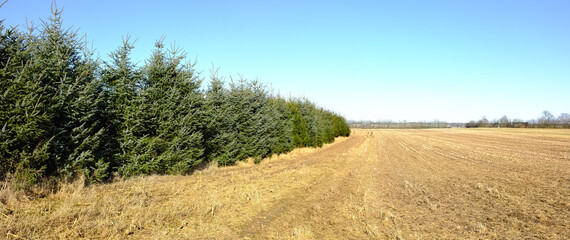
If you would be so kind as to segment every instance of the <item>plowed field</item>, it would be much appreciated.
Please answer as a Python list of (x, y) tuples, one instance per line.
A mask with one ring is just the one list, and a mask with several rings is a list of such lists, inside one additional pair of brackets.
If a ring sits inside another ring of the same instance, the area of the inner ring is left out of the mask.
[(356, 130), (350, 135), (320, 149), (299, 149), (289, 154), (264, 160), (259, 166), (250, 163), (224, 168), (211, 167), (189, 176), (151, 176), (86, 187), (79, 184), (66, 185), (59, 192), (31, 200), (18, 194), (7, 196), (1, 206), (3, 213), (0, 217), (0, 238), (17, 239), (65, 238), (140, 239), (279, 239), (283, 238), (320, 239), (564, 239), (570, 238), (570, 130), (474, 129), (404, 130)]

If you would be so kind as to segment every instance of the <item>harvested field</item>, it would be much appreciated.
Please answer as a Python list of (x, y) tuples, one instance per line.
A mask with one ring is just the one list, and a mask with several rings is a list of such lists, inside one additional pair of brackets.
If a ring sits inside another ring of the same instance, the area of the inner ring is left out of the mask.
[(496, 239), (566, 239), (570, 237), (570, 131), (541, 129), (457, 129), (417, 130), (364, 130), (356, 129), (351, 136), (319, 149), (298, 149), (289, 154), (264, 160), (261, 164), (243, 163), (233, 167), (204, 169), (190, 176), (155, 176), (135, 178), (108, 184), (84, 187), (80, 184), (68, 184), (56, 193), (32, 200), (20, 193), (5, 189), (0, 192), (0, 239), (73, 239), (77, 238), (128, 239), (283, 239)]

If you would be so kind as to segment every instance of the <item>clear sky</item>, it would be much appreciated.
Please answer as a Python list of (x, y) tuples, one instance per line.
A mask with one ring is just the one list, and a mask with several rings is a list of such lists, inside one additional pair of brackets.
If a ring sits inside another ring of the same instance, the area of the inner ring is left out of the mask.
[[(490, 120), (499, 118), (504, 114), (511, 118), (532, 119), (540, 116), (543, 110), (548, 110), (556, 116), (563, 112), (570, 113), (570, 1), (562, 0), (520, 1), (253, 1), (212, 0), (194, 1), (137, 1), (115, 0), (84, 1), (58, 0), (57, 5), (64, 8), (63, 17), (65, 25), (79, 28), (79, 33), (85, 33), (102, 59), (121, 44), (122, 37), (128, 34), (137, 39), (132, 58), (142, 64), (150, 55), (155, 41), (164, 35), (166, 43), (174, 42), (188, 53), (188, 58), (198, 60), (197, 70), (202, 72), (201, 76), (207, 78), (212, 65), (219, 67), (221, 75), (252, 79), (257, 78), (284, 96), (305, 96), (320, 106), (334, 111), (351, 120), (435, 120), (465, 122), (487, 116)], [(0, 10), (0, 19), (5, 19), (5, 25), (25, 25), (27, 20), (37, 22), (50, 16), (51, 0), (9, 0)]]

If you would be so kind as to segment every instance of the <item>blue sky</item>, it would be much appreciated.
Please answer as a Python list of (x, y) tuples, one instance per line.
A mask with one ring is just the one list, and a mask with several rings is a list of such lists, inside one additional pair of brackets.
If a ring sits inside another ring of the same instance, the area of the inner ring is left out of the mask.
[[(186, 51), (190, 60), (198, 59), (197, 69), (206, 79), (213, 64), (220, 69), (221, 75), (252, 79), (256, 78), (272, 87), (274, 91), (286, 96), (303, 96), (352, 120), (439, 120), (461, 122), (479, 119), (484, 116), (490, 119), (500, 118), (504, 114), (511, 118), (532, 119), (538, 117), (544, 109), (556, 115), (570, 110), (570, 1), (293, 1), (139, 1), (59, 1), (57, 6), (63, 9), (64, 25), (79, 28), (79, 33), (85, 33), (102, 59), (120, 45), (123, 37), (128, 34), (137, 40), (132, 58), (142, 64), (150, 55), (155, 41), (165, 35), (167, 44), (174, 42)], [(0, 19), (4, 17), (6, 25), (25, 25), (26, 21), (38, 22), (50, 16), (51, 0), (9, 0), (0, 10)]]

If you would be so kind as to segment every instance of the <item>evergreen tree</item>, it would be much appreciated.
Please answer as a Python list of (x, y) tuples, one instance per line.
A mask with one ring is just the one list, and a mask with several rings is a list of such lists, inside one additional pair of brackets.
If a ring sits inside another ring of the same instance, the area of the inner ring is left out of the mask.
[(183, 64), (185, 56), (176, 49), (171, 50), (168, 54), (164, 51), (163, 41), (159, 40), (151, 58), (147, 63), (143, 71), (144, 76), (139, 95), (135, 101), (138, 108), (133, 114), (136, 122), (130, 131), (135, 139), (132, 149), (126, 150), (129, 157), (125, 159), (125, 164), (121, 167), (120, 172), (125, 175), (160, 173), (186, 173), (192, 171), (203, 159), (204, 150), (202, 121), (203, 115), (201, 109), (204, 101), (199, 90), (200, 81), (194, 73), (193, 65)]
[(219, 78), (218, 71), (213, 68), (212, 69), (210, 77), (211, 80), (205, 95), (205, 103), (204, 108), (205, 120), (204, 137), (206, 149), (205, 154), (206, 159), (209, 161), (217, 160), (223, 166), (225, 161), (216, 159), (220, 158), (222, 146), (225, 142), (226, 135), (224, 135), (228, 130), (230, 120), (227, 115), (228, 106), (227, 104), (227, 94), (225, 89), (223, 80)]
[[(8, 31), (3, 31), (3, 42), (13, 41), (4, 52), (8, 56), (4, 73), (8, 84), (2, 88), (19, 88), (15, 94), (5, 99), (6, 105), (13, 111), (1, 111), (8, 114), (8, 123), (13, 123), (5, 136), (18, 146), (5, 145), (13, 151), (10, 158), (14, 159), (14, 150), (22, 151), (18, 160), (9, 160), (12, 169), (14, 162), (19, 162), (23, 169), (44, 170), (49, 174), (64, 174), (69, 176), (83, 172), (89, 176), (100, 175), (106, 171), (106, 164), (104, 163), (105, 151), (98, 151), (101, 137), (105, 134), (104, 127), (98, 120), (103, 116), (104, 103), (102, 97), (103, 92), (95, 78), (96, 64), (91, 60), (91, 56), (84, 44), (71, 29), (63, 30), (60, 11), (55, 10), (49, 20), (43, 23), (37, 35), (35, 27), (31, 27), (26, 35), (17, 39)], [(12, 137), (10, 132), (18, 134)], [(105, 176), (95, 176), (100, 179)]]
[(130, 54), (135, 45), (127, 38), (123, 39), (123, 45), (108, 55), (112, 61), (106, 62), (101, 74), (101, 78), (108, 96), (108, 113), (109, 111), (108, 125), (111, 133), (110, 138), (107, 142), (114, 144), (110, 148), (116, 148), (114, 159), (112, 163), (111, 168), (115, 171), (123, 165), (131, 155), (131, 151), (134, 147), (137, 139), (133, 133), (134, 128), (139, 123), (136, 115), (140, 101), (138, 97), (141, 87), (142, 73), (132, 62), (130, 58)]
[[(31, 81), (26, 75), (27, 70), (31, 57), (25, 34), (21, 34), (16, 28), (6, 28), (0, 20), (0, 122), (2, 126), (0, 126), (0, 179), (4, 178), (7, 173), (17, 172), (24, 173), (39, 173), (43, 168), (48, 157), (48, 149), (50, 145), (50, 138), (45, 137), (47, 131), (43, 128), (49, 123), (49, 119), (43, 110), (46, 106), (45, 101), (41, 94), (41, 87), (39, 81)], [(32, 181), (36, 180), (34, 176), (29, 176)]]
[(292, 114), (285, 100), (278, 97), (272, 97), (269, 101), (268, 108), (269, 112), (267, 114), (273, 117), (272, 122), (272, 126), (269, 127), (274, 131), (271, 135), (271, 153), (278, 154), (285, 153), (290, 151), (294, 148), (293, 137), (293, 125), (291, 120)]
[[(44, 113), (48, 116), (50, 123), (46, 127), (46, 139), (51, 139), (47, 168), (47, 172), (58, 172), (71, 176), (79, 171), (92, 176), (94, 172), (101, 173), (106, 172), (107, 164), (102, 161), (111, 156), (105, 156), (105, 152), (97, 151), (101, 142), (101, 137), (105, 134), (104, 127), (99, 120), (106, 114), (102, 112), (104, 108), (103, 90), (95, 77), (96, 63), (91, 60), (91, 53), (86, 49), (84, 41), (78, 37), (76, 32), (71, 29), (63, 29), (60, 11), (55, 10), (48, 22), (44, 22), (38, 36), (29, 36), (29, 46), (32, 57), (28, 69), (24, 74), (32, 82), (38, 82), (42, 88), (42, 97), (46, 103)], [(100, 180), (106, 176), (93, 176), (99, 179), (91, 179), (95, 181)]]
[(271, 155), (287, 152), (296, 147), (316, 147), (332, 141), (338, 136), (347, 136), (351, 133), (343, 117), (318, 107), (305, 99), (285, 100), (269, 94), (267, 88), (256, 81), (239, 80), (231, 83), (227, 89), (216, 71), (212, 72), (211, 83), (205, 94), (199, 90), (201, 82), (194, 70), (194, 64), (184, 64), (185, 54), (176, 48), (166, 52), (162, 40), (157, 41), (156, 48), (144, 67), (140, 68), (131, 62), (130, 55), (133, 45), (127, 36), (120, 48), (110, 54), (111, 60), (101, 69), (85, 46), (85, 42), (71, 29), (63, 29), (60, 12), (56, 10), (51, 18), (38, 29), (31, 27), (25, 35), (12, 28), (6, 28), (0, 20), (0, 124), (0, 179), (11, 174), (32, 184), (42, 174), (71, 177), (84, 174), (89, 182), (103, 182), (114, 170), (125, 176), (144, 174), (188, 173), (194, 170), (199, 163), (216, 160), (220, 165), (228, 165), (252, 157), (256, 163)]
[(303, 117), (302, 113), (299, 108), (299, 106), (297, 102), (291, 100), (288, 104), (289, 110), (291, 111), (292, 135), (292, 139), (294, 147), (302, 147), (309, 146), (310, 138), (308, 130), (307, 122)]

